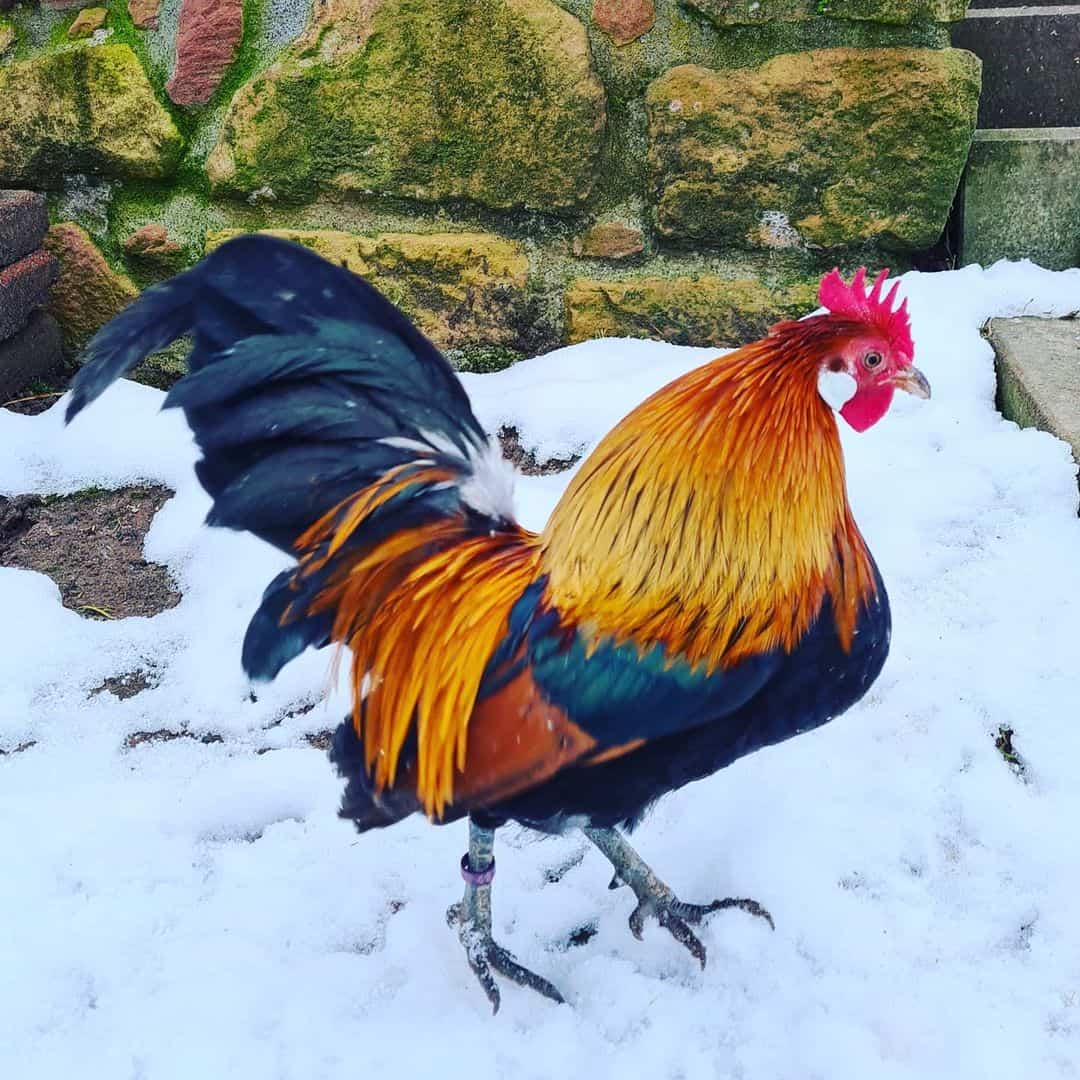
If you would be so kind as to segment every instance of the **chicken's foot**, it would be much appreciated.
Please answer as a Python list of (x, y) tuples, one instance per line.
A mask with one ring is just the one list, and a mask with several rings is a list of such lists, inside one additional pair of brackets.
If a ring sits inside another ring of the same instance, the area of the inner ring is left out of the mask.
[(509, 951), (496, 943), (492, 938), (491, 885), (495, 870), (493, 851), (494, 830), (480, 827), (470, 820), (469, 852), (462, 858), (461, 869), (466, 885), (463, 899), (447, 910), (448, 923), (457, 930), (469, 964), (481, 985), (495, 1013), (499, 1010), (501, 999), (493, 971), (524, 987), (529, 988), (558, 1003), (565, 1000), (554, 985), (520, 965)]
[(737, 908), (767, 921), (771, 928), (775, 928), (771, 914), (755, 900), (744, 898), (724, 898), (701, 906), (680, 901), (671, 888), (663, 882), (616, 829), (585, 827), (584, 834), (608, 858), (616, 872), (610, 887), (627, 884), (639, 901), (629, 920), (630, 929), (636, 938), (642, 939), (645, 917), (652, 916), (705, 967), (707, 950), (689, 926), (701, 923), (706, 916), (718, 910)]

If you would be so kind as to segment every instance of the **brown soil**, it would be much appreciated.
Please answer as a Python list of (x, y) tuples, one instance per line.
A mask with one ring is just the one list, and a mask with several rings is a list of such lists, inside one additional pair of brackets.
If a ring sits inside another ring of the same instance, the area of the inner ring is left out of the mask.
[(156, 486), (123, 488), (114, 490), (87, 489), (67, 496), (0, 496), (0, 565), (27, 568), (47, 574), (59, 587), (64, 605), (88, 617), (109, 618), (155, 615), (178, 604), (181, 597), (165, 566), (144, 560), (142, 553), (143, 543), (154, 516), (171, 494), (168, 489)]
[(539, 461), (534, 451), (525, 449), (521, 441), (519, 432), (514, 427), (502, 427), (497, 434), (503, 457), (514, 465), (521, 474), (528, 475), (550, 475), (568, 470), (581, 459), (579, 455), (564, 459), (554, 458)]

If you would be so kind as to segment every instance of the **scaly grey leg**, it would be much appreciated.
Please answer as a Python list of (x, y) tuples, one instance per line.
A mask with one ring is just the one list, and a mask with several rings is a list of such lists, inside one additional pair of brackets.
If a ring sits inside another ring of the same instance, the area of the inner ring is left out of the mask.
[(638, 899), (638, 904), (629, 919), (630, 929), (636, 938), (642, 938), (645, 917), (651, 915), (705, 967), (707, 950), (690, 928), (690, 924), (698, 924), (708, 915), (718, 910), (737, 908), (764, 919), (775, 929), (771, 914), (755, 900), (744, 898), (727, 898), (704, 905), (683, 903), (642, 859), (624, 837), (614, 828), (586, 827), (583, 831), (588, 839), (608, 858), (616, 872), (610, 887), (616, 887), (620, 883), (628, 885)]
[(554, 1001), (562, 1003), (565, 999), (551, 983), (520, 965), (511, 954), (492, 940), (491, 885), (495, 871), (495, 862), (493, 854), (494, 830), (480, 827), (470, 820), (469, 851), (461, 860), (461, 870), (467, 886), (462, 901), (450, 907), (447, 913), (448, 924), (456, 927), (468, 961), (496, 1014), (501, 1004), (500, 993), (491, 970), (524, 987), (530, 988)]

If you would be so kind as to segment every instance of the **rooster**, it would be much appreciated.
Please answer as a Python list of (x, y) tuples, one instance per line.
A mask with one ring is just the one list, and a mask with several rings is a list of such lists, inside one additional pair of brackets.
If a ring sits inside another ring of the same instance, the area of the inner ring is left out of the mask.
[(836, 414), (860, 433), (884, 417), (896, 389), (929, 398), (929, 383), (915, 366), (907, 311), (881, 273), (869, 288), (861, 268), (848, 285), (834, 269), (820, 283), (821, 314), (775, 325), (763, 339), (714, 360), (663, 387), (621, 421), (583, 462), (540, 535), (515, 521), (511, 470), (474, 416), (461, 384), (440, 352), (372, 285), (295, 244), (256, 234), (235, 239), (169, 282), (151, 288), (93, 338), (67, 407), (68, 420), (149, 354), (191, 333), (190, 372), (169, 391), (164, 407), (182, 407), (202, 453), (197, 476), (214, 501), (207, 523), (249, 532), (293, 555), (296, 562), (269, 584), (243, 640), (242, 665), (253, 679), (269, 680), (304, 649), (338, 643), (352, 650), (353, 707), (334, 736), (331, 756), (346, 784), (340, 813), (363, 833), (422, 811), (435, 824), (469, 819), (464, 899), (449, 910), (473, 971), (497, 1011), (496, 973), (559, 1002), (562, 994), (493, 940), (491, 914), (494, 830), (510, 820), (549, 834), (580, 827), (638, 899), (629, 924), (636, 937), (652, 916), (704, 965), (705, 949), (692, 928), (711, 912), (734, 906), (772, 922), (762, 905), (745, 898), (686, 904), (642, 860), (624, 836), (660, 796), (841, 714), (864, 695), (887, 659), (891, 621), (885, 587), (849, 508)]

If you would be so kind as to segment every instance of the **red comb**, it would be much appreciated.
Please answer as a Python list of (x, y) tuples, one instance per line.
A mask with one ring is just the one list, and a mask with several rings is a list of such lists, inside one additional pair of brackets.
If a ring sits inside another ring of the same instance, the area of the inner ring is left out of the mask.
[(889, 272), (886, 268), (877, 276), (869, 293), (866, 290), (866, 268), (860, 266), (849, 285), (845, 283), (837, 268), (824, 275), (819, 288), (819, 303), (835, 315), (867, 324), (883, 335), (889, 342), (892, 348), (909, 359), (913, 356), (914, 350), (906, 299), (894, 310), (893, 305), (899, 286), (899, 280), (894, 281), (888, 293), (883, 298), (882, 291)]

